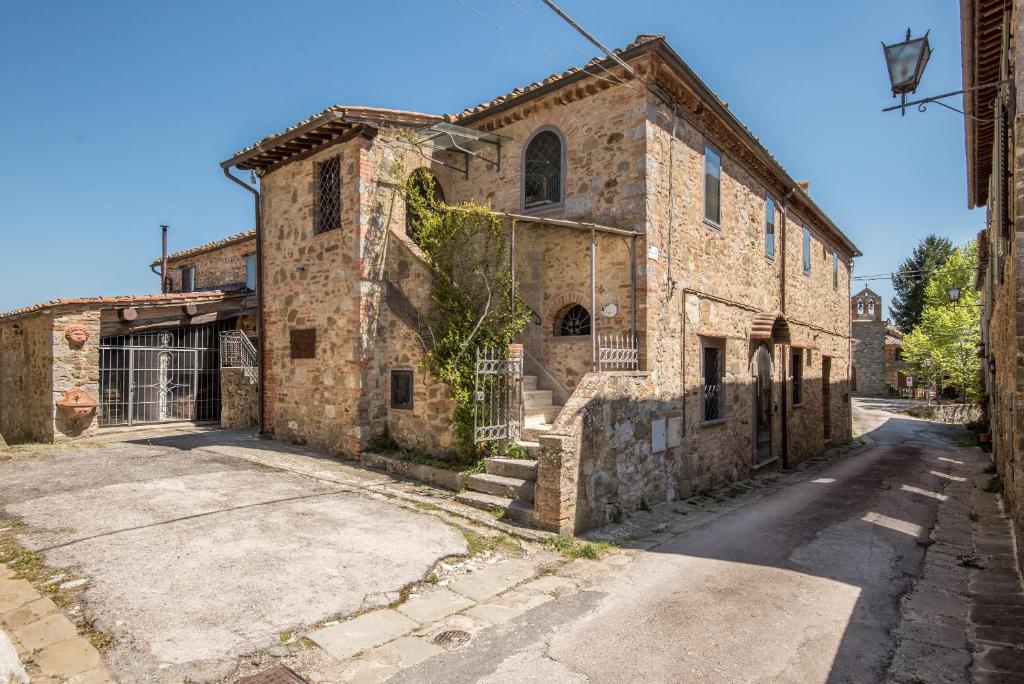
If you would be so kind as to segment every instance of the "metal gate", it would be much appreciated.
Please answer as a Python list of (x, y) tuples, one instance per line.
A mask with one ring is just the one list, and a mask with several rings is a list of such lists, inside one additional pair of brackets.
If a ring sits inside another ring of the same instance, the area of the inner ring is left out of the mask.
[(226, 321), (212, 324), (130, 334), (102, 338), (100, 350), (100, 393), (99, 422), (101, 426), (128, 425), (176, 421), (214, 421), (220, 418), (219, 344), (221, 331), (233, 327), (233, 322)]
[(500, 440), (513, 441), (521, 437), (523, 421), (523, 399), (522, 388), (523, 358), (509, 356), (507, 347), (495, 347), (476, 349), (475, 378), (474, 443)]

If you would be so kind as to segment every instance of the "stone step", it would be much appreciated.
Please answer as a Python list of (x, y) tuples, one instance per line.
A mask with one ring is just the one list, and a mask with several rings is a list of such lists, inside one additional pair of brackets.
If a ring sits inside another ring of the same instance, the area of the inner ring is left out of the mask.
[(524, 388), (523, 395), (523, 404), (525, 408), (542, 407), (553, 405), (553, 392), (550, 390), (544, 390), (534, 389), (528, 390)]
[(463, 491), (456, 496), (456, 500), (460, 503), (490, 512), (501, 511), (506, 518), (527, 525), (533, 525), (535, 521), (535, 512), (532, 504), (504, 497), (473, 491)]
[[(524, 407), (524, 415), (527, 417), (534, 417), (539, 416), (543, 417), (543, 422), (548, 423), (552, 423), (563, 407), (549, 404), (541, 406), (528, 406)], [(536, 422), (534, 421), (526, 421), (529, 422)]]
[(487, 474), (532, 481), (536, 481), (537, 465), (537, 460), (502, 458), (488, 458), (484, 460)]
[(470, 476), (467, 481), (467, 488), (473, 491), (530, 502), (533, 502), (535, 484), (534, 480), (529, 480), (486, 473), (479, 473)]
[(523, 390), (526, 391), (534, 390), (538, 389), (538, 380), (537, 376), (533, 375), (522, 375), (522, 382)]
[(549, 432), (552, 426), (548, 423), (534, 422), (525, 422), (522, 432), (522, 440), (537, 443), (539, 439), (539, 437)]
[(523, 440), (521, 439), (515, 443), (522, 448), (531, 459), (538, 459), (540, 452), (540, 444), (536, 441)]

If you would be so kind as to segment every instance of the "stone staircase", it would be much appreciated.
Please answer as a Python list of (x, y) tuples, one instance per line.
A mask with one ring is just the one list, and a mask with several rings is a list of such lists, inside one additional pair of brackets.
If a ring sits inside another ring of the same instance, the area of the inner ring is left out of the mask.
[(472, 475), (467, 482), (467, 489), (456, 496), (456, 501), (485, 510), (499, 511), (507, 518), (525, 524), (532, 524), (534, 520), (534, 496), (537, 473), (537, 456), (539, 452), (539, 436), (549, 431), (563, 405), (555, 403), (552, 390), (539, 388), (537, 375), (523, 375), (524, 422), (522, 438), (517, 442), (529, 457), (524, 459), (504, 458), (485, 458), (485, 472)]

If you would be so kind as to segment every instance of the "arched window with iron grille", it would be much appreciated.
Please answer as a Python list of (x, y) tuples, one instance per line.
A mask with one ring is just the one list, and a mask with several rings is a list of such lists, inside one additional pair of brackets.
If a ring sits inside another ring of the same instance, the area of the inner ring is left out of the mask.
[(561, 313), (556, 317), (554, 333), (557, 336), (567, 337), (578, 336), (589, 336), (591, 333), (591, 314), (586, 308), (579, 304), (572, 304), (563, 309)]
[(565, 150), (562, 136), (553, 128), (543, 128), (534, 134), (525, 146), (523, 168), (523, 180), (524, 194), (523, 205), (525, 209), (532, 209), (561, 203), (563, 199), (564, 154)]

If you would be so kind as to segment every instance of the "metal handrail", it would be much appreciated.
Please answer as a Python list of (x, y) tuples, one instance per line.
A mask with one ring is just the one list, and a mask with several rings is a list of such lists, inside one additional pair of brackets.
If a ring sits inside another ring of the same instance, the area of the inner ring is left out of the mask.
[(258, 357), (255, 347), (242, 330), (230, 330), (221, 332), (220, 368), (241, 368), (252, 381), (258, 381)]

